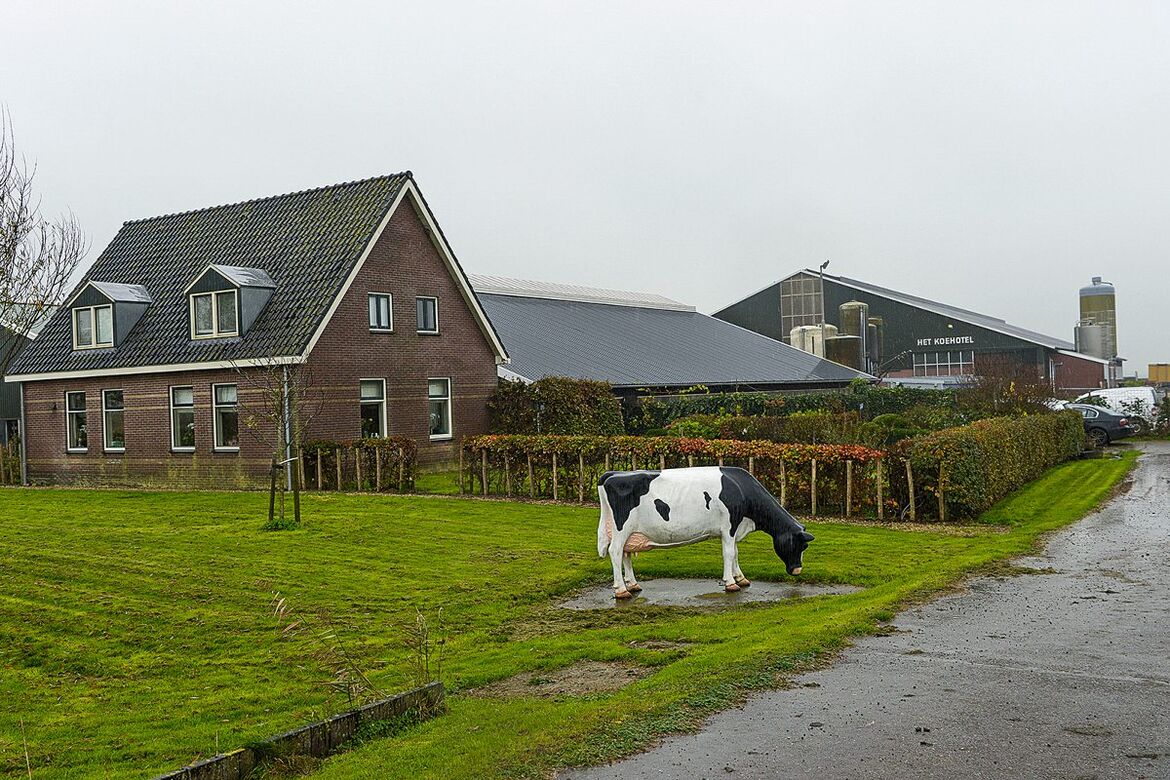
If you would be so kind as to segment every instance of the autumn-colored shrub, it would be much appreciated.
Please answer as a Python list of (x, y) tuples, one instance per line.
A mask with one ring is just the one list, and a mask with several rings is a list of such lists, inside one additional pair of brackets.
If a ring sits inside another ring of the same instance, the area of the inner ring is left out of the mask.
[(610, 383), (562, 377), (547, 377), (530, 384), (513, 381), (501, 381), (488, 400), (490, 431), (501, 434), (617, 435), (625, 432), (619, 400), (615, 397)]
[(991, 507), (994, 503), (1041, 475), (1052, 466), (1075, 457), (1082, 450), (1084, 441), (1083, 422), (1078, 412), (1055, 413), (985, 419), (963, 426), (938, 431), (902, 442), (895, 451), (910, 462), (914, 472), (920, 478), (919, 489), (936, 499), (941, 488), (948, 516), (972, 517)]
[(390, 488), (408, 490), (413, 489), (417, 468), (417, 441), (404, 435), (366, 438), (350, 441), (328, 440), (316, 440), (302, 446), (302, 460), (306, 489), (340, 489), (379, 490)]

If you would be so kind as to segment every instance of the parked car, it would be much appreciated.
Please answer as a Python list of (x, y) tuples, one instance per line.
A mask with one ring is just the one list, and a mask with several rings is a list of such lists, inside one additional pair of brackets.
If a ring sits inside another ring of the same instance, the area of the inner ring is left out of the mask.
[(1150, 430), (1158, 415), (1160, 407), (1165, 397), (1165, 393), (1159, 389), (1151, 387), (1122, 387), (1091, 391), (1076, 398), (1073, 403), (1080, 404), (1088, 403), (1103, 406), (1116, 414), (1128, 416), (1137, 427), (1139, 435)]
[(1066, 408), (1080, 412), (1083, 418), (1085, 432), (1087, 439), (1096, 446), (1103, 446), (1111, 442), (1137, 434), (1138, 428), (1130, 418), (1115, 413), (1105, 408), (1087, 404), (1069, 403)]

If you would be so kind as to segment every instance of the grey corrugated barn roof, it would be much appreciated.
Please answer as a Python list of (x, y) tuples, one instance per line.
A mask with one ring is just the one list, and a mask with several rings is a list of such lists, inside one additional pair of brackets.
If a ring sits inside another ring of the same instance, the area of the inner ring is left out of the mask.
[[(847, 277), (825, 274), (825, 278), (847, 286), (914, 307), (926, 309), (959, 321), (982, 327), (1053, 349), (1075, 350), (1073, 343), (1010, 324), (1002, 319), (865, 282)], [(806, 269), (802, 272), (816, 276), (820, 272), (810, 269)]]
[[(406, 172), (299, 192), (125, 223), (86, 275), (78, 289), (90, 280), (125, 290), (130, 284), (143, 286), (153, 302), (118, 349), (73, 350), (69, 308), (61, 307), (9, 369), (9, 374), (35, 374), (268, 358), (301, 354), (390, 207), (412, 176)], [(192, 340), (189, 336), (189, 315), (185, 289), (210, 263), (247, 274), (252, 283), (275, 284), (275, 291), (262, 313), (243, 338)]]
[(696, 385), (799, 386), (843, 384), (868, 375), (799, 350), (769, 338), (695, 311), (692, 307), (655, 296), (470, 275), (471, 283), (512, 358), (509, 373), (532, 381), (547, 376), (566, 376), (608, 381), (617, 388), (658, 387), (684, 387)]

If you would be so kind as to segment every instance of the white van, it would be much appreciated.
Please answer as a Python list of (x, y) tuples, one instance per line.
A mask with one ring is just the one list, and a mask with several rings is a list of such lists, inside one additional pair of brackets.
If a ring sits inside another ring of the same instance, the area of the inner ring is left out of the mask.
[(1165, 393), (1157, 388), (1147, 387), (1123, 387), (1117, 388), (1095, 390), (1078, 397), (1073, 403), (1092, 403), (1091, 399), (1100, 401), (1109, 409), (1117, 413), (1133, 417), (1139, 428), (1138, 435), (1146, 433), (1157, 418)]

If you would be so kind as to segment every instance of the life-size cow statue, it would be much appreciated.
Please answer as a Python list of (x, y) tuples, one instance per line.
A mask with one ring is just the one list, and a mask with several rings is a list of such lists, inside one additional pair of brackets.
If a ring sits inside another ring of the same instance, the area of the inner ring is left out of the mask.
[(774, 548), (790, 575), (801, 574), (803, 552), (813, 538), (752, 475), (740, 468), (718, 466), (646, 471), (607, 472), (599, 479), (600, 519), (598, 530), (598, 556), (609, 555), (613, 567), (615, 598), (624, 599), (641, 590), (632, 568), (631, 553), (652, 549), (682, 546), (717, 537), (722, 542), (724, 587), (729, 592), (751, 585), (739, 567), (737, 543), (753, 531), (762, 531), (772, 536)]

